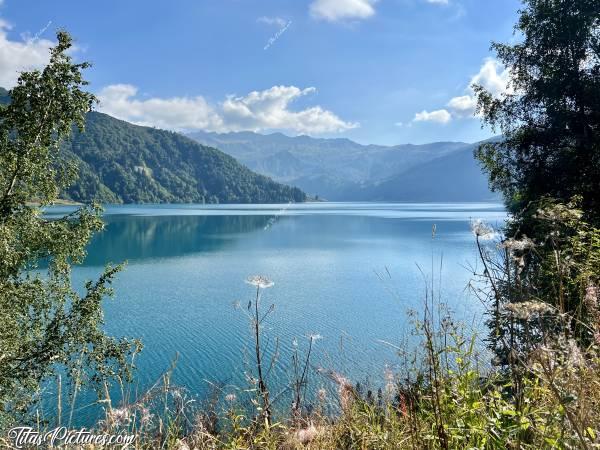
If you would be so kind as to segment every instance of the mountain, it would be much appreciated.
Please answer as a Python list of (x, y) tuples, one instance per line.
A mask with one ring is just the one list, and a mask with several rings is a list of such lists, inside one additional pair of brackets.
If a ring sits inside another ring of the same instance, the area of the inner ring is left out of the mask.
[[(330, 200), (347, 201), (477, 201), (495, 200), (499, 197), (489, 191), (487, 180), (473, 156), (476, 145), (459, 142), (440, 142), (422, 145), (407, 144), (394, 146), (362, 145), (347, 139), (319, 139), (306, 136), (290, 137), (280, 133), (265, 135), (249, 132), (226, 133), (196, 132), (189, 135), (194, 141), (176, 133), (133, 125), (99, 113), (89, 113), (85, 134), (77, 133), (63, 147), (64, 153), (79, 164), (80, 179), (66, 193), (67, 197), (79, 201), (94, 199), (110, 203), (151, 202), (275, 202), (302, 201), (307, 198), (301, 190), (284, 186), (280, 183), (297, 186), (309, 194)], [(8, 92), (0, 87), (0, 104), (9, 102)], [(234, 158), (262, 176), (257, 175), (237, 162)]]
[(88, 201), (93, 199), (108, 203), (265, 203), (300, 202), (306, 200), (306, 196), (301, 190), (278, 183), (265, 176), (256, 174), (233, 158), (216, 149), (202, 145), (180, 134), (162, 130), (134, 125), (101, 113), (93, 112), (87, 115), (85, 132), (74, 131), (73, 136), (62, 144), (63, 157), (78, 164), (79, 180), (64, 193), (68, 198), (77, 201)]
[[(230, 156), (214, 148), (204, 146), (180, 134), (152, 128), (137, 126), (101, 113), (93, 112), (87, 114), (85, 132), (74, 131), (72, 136), (61, 145), (61, 157), (78, 165), (79, 178), (62, 196), (72, 200), (84, 202), (95, 200), (106, 203), (279, 203), (306, 201), (307, 196), (299, 189), (278, 183), (265, 176), (256, 174)], [(9, 91), (0, 87), (0, 106), (10, 103)]]
[[(362, 145), (347, 139), (319, 139), (306, 136), (289, 137), (279, 133), (264, 135), (251, 132), (237, 132), (221, 134), (201, 131), (188, 134), (194, 139), (206, 145), (215, 146), (234, 157), (255, 171), (281, 182), (296, 185), (311, 195), (338, 201), (362, 200), (419, 201), (427, 197), (428, 201), (488, 200), (496, 197), (488, 190), (486, 178), (479, 168), (473, 156), (474, 145), (460, 142), (439, 142), (421, 145), (408, 144), (392, 146)], [(448, 171), (437, 171), (433, 162), (438, 160), (443, 164), (448, 164)], [(442, 179), (447, 185), (441, 186)]]
[(382, 201), (403, 201), (424, 202), (447, 201), (457, 202), (466, 201), (485, 201), (496, 200), (500, 197), (489, 191), (487, 178), (482, 174), (481, 168), (472, 154), (479, 144), (472, 144), (464, 147), (452, 153), (418, 165), (378, 183), (360, 187), (349, 194), (357, 200)]
[(10, 99), (9, 92), (5, 89), (1, 87), (0, 88), (0, 105), (5, 105), (9, 103), (10, 101)]

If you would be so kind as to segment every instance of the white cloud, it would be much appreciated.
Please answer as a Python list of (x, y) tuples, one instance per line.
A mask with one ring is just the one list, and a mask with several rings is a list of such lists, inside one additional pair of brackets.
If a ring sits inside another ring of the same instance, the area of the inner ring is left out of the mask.
[(500, 62), (492, 58), (487, 58), (485, 61), (478, 74), (474, 76), (471, 80), (470, 86), (475, 85), (480, 85), (490, 92), (494, 97), (498, 97), (505, 93), (512, 92), (509, 85), (510, 81), (510, 73), (508, 69), (504, 68)]
[(504, 68), (500, 62), (492, 58), (487, 58), (478, 73), (472, 78), (466, 90), (467, 92), (465, 95), (452, 98), (447, 105), (456, 117), (472, 117), (475, 115), (477, 102), (473, 88), (474, 85), (479, 85), (483, 87), (496, 98), (500, 97), (504, 94), (512, 92), (510, 85), (510, 73), (508, 69)]
[(477, 103), (476, 98), (472, 95), (465, 95), (452, 98), (447, 104), (447, 106), (456, 116), (461, 117), (466, 117), (473, 116), (475, 112)]
[(137, 88), (131, 85), (121, 84), (106, 87), (97, 94), (100, 101), (99, 110), (121, 119), (142, 125), (177, 130), (189, 130), (200, 129), (221, 132), (249, 130), (258, 131), (279, 129), (299, 133), (316, 134), (341, 132), (360, 126), (356, 123), (346, 122), (332, 112), (316, 106), (296, 111), (290, 109), (291, 103), (301, 97), (316, 92), (315, 88), (300, 89), (294, 86), (274, 86), (264, 91), (254, 91), (244, 96), (228, 96), (221, 104), (211, 105), (202, 97), (177, 97), (164, 99), (156, 98), (142, 99), (136, 98)]
[(331, 22), (360, 19), (367, 19), (375, 14), (375, 10), (373, 6), (378, 0), (314, 0), (310, 6), (310, 13), (314, 18), (326, 20)]
[(426, 0), (428, 4), (429, 3), (434, 4), (447, 5), (449, 4), (449, 0)]
[(284, 27), (288, 22), (286, 19), (279, 17), (271, 17), (263, 16), (259, 18), (258, 17), (257, 22), (262, 23), (268, 25), (276, 26), (280, 28)]
[(21, 71), (34, 69), (43, 67), (49, 62), (49, 49), (54, 43), (45, 39), (30, 38), (19, 40), (9, 40), (7, 31), (11, 29), (10, 24), (0, 18), (0, 87), (11, 88), (16, 84), (18, 76)]
[(137, 87), (127, 84), (118, 84), (105, 87), (97, 94), (99, 101), (99, 110), (118, 118), (141, 125), (172, 129), (216, 129), (222, 125), (221, 119), (214, 109), (201, 97), (188, 98), (184, 97), (175, 97), (167, 99), (153, 98), (141, 100), (135, 98), (137, 91)]
[(452, 118), (451, 114), (445, 109), (442, 109), (429, 112), (425, 110), (421, 112), (416, 114), (413, 120), (415, 122), (433, 122), (442, 124), (446, 124), (450, 122)]
[(445, 124), (456, 118), (474, 118), (476, 114), (477, 101), (473, 87), (475, 85), (480, 85), (493, 95), (495, 98), (499, 98), (506, 94), (512, 93), (513, 91), (510, 85), (510, 71), (506, 68), (498, 61), (492, 58), (487, 58), (484, 62), (477, 74), (472, 77), (463, 95), (451, 98), (446, 105), (447, 109), (443, 109), (431, 112), (424, 111), (415, 115), (414, 121), (430, 121)]

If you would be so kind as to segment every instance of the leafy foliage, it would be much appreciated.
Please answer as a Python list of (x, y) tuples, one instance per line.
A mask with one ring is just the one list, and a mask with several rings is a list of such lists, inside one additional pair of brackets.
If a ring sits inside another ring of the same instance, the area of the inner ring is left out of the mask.
[(188, 138), (177, 133), (145, 127), (136, 126), (101, 113), (91, 112), (86, 116), (86, 133), (75, 131), (71, 139), (63, 147), (65, 159), (76, 162), (79, 168), (79, 179), (65, 191), (69, 198), (78, 201), (94, 200), (110, 203), (259, 203), (302, 202), (307, 198), (301, 190), (277, 183), (266, 177), (254, 173), (231, 157), (213, 148), (203, 146)]
[[(104, 335), (101, 302), (110, 292), (110, 284), (119, 267), (109, 267), (96, 282), (87, 282), (83, 296), (73, 288), (70, 281), (71, 264), (81, 261), (85, 253), (85, 247), (93, 233), (101, 229), (100, 209), (94, 205), (83, 207), (72, 214), (57, 220), (46, 220), (40, 208), (29, 203), (34, 198), (42, 206), (51, 205), (60, 193), (73, 179), (76, 173), (72, 163), (59, 159), (59, 142), (71, 132), (73, 123), (82, 128), (85, 116), (96, 99), (82, 89), (86, 83), (80, 74), (89, 64), (74, 64), (68, 54), (72, 39), (61, 31), (57, 36), (58, 44), (51, 51), (50, 63), (43, 70), (22, 73), (15, 88), (10, 91), (10, 101), (0, 108), (0, 406), (0, 425), (21, 413), (25, 413), (41, 384), (59, 369), (77, 378), (82, 383), (89, 380), (100, 381), (122, 369), (128, 354), (136, 345), (126, 340), (117, 340)], [(44, 274), (39, 267), (43, 260), (48, 267)]]
[(585, 217), (596, 225), (600, 222), (600, 106), (600, 2), (596, 0), (526, 0), (516, 27), (516, 34), (522, 37), (522, 41), (513, 45), (494, 43), (492, 47), (500, 60), (509, 70), (511, 77), (508, 93), (499, 97), (477, 87), (479, 106), (485, 122), (502, 131), (505, 139), (481, 146), (477, 154), (489, 175), (492, 187), (502, 192), (511, 211), (518, 212), (533, 200), (548, 196), (564, 203), (576, 195), (580, 196)]

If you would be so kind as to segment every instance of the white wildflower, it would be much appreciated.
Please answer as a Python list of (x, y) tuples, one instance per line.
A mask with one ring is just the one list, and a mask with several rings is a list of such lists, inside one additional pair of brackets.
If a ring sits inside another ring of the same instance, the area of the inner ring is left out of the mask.
[(140, 410), (141, 416), (140, 421), (142, 425), (149, 425), (152, 421), (153, 416), (150, 412), (148, 408), (141, 408)]
[(555, 222), (564, 222), (568, 220), (580, 220), (583, 215), (582, 211), (574, 208), (570, 208), (565, 205), (557, 204), (542, 209), (538, 209), (534, 217), (538, 219), (550, 221)]
[(229, 403), (231, 403), (235, 402), (237, 398), (235, 394), (231, 393), (225, 396), (225, 400)]
[(184, 441), (180, 439), (175, 443), (176, 447), (174, 447), (178, 450), (190, 450), (190, 448), (185, 441)]
[(593, 311), (597, 310), (600, 306), (598, 301), (599, 293), (599, 288), (593, 284), (589, 284), (586, 289), (585, 297), (584, 298), (584, 302), (588, 310)]
[(521, 239), (517, 239), (511, 238), (504, 240), (501, 245), (504, 248), (514, 251), (523, 251), (531, 249), (535, 247), (534, 241), (524, 235)]
[(481, 240), (490, 240), (494, 239), (497, 235), (495, 231), (491, 226), (487, 224), (481, 219), (478, 219), (471, 221), (471, 229), (474, 235)]
[(333, 372), (331, 374), (332, 379), (338, 384), (338, 392), (341, 406), (343, 411), (348, 411), (351, 407), (354, 401), (354, 390), (349, 380), (337, 373)]
[(255, 276), (252, 276), (247, 278), (245, 282), (248, 284), (264, 289), (272, 287), (274, 284), (274, 282), (263, 276), (257, 276), (259, 275)]
[(315, 341), (319, 340), (323, 338), (322, 335), (318, 334), (310, 334), (307, 336), (309, 340)]
[(585, 359), (578, 345), (574, 339), (569, 339), (567, 343), (567, 356), (569, 364), (573, 367), (585, 367)]
[(307, 445), (309, 443), (314, 440), (318, 433), (317, 429), (312, 422), (307, 428), (296, 431), (295, 436), (298, 441), (303, 445)]
[(392, 396), (395, 392), (396, 390), (396, 386), (394, 374), (390, 367), (386, 365), (384, 373), (385, 379), (386, 380), (385, 391), (388, 396)]
[(110, 411), (109, 417), (112, 422), (118, 426), (123, 425), (128, 423), (130, 418), (130, 410), (124, 407), (122, 408), (115, 408)]
[(510, 313), (515, 318), (523, 320), (529, 320), (535, 317), (537, 317), (552, 313), (555, 310), (550, 305), (542, 302), (532, 301), (523, 301), (525, 302), (514, 303), (510, 303), (504, 306), (504, 309)]

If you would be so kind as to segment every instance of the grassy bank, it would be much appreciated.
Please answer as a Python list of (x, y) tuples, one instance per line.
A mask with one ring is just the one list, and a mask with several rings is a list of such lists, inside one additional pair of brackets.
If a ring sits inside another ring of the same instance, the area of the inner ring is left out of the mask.
[[(532, 242), (497, 238), (496, 232), (480, 221), (472, 224), (480, 259), (475, 268), (471, 294), (486, 305), (489, 333), (477, 336), (452, 318), (430, 277), (420, 311), (409, 313), (419, 345), (409, 352), (398, 347), (398, 369), (381, 367), (381, 379), (365, 384), (329, 369), (313, 358), (312, 352), (320, 336), (312, 335), (295, 347), (287, 384), (273, 378), (271, 368), (285, 365), (278, 357), (277, 339), (266, 332), (274, 308), (262, 297), (273, 283), (264, 277), (253, 277), (247, 280), (254, 291), (247, 306), (239, 308), (249, 322), (246, 386), (213, 385), (212, 394), (201, 400), (191, 397), (184, 387), (172, 384), (172, 367), (149, 389), (140, 393), (123, 379), (121, 385), (121, 400), (110, 399), (108, 386), (104, 384), (99, 401), (105, 417), (93, 427), (100, 433), (136, 435), (136, 449), (466, 449), (600, 448), (600, 340), (593, 324), (586, 325), (585, 340), (571, 324), (578, 319), (548, 302), (517, 299), (513, 290), (506, 291), (523, 271), (520, 260), (525, 252), (536, 248)], [(35, 424), (41, 431), (66, 424), (73, 413), (73, 404), (58, 405), (59, 417)], [(598, 288), (589, 284), (580, 300), (592, 311), (598, 311)], [(270, 390), (271, 385), (288, 384), (283, 393)], [(316, 389), (326, 384), (332, 389)]]

